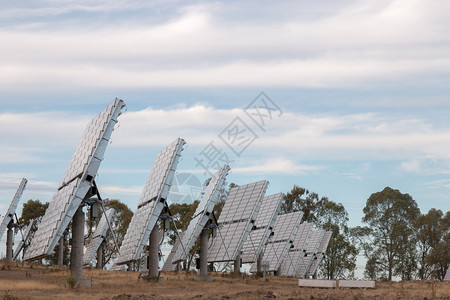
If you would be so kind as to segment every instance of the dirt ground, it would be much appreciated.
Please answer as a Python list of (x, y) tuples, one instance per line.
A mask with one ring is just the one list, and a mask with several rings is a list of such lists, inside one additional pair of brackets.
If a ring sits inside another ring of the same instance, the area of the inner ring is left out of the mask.
[(72, 287), (68, 270), (33, 266), (0, 266), (0, 299), (14, 300), (21, 299), (88, 299), (116, 300), (179, 299), (298, 299), (415, 299), (450, 299), (450, 282), (398, 282), (394, 283), (376, 282), (376, 289), (336, 289), (302, 288), (298, 287), (298, 280), (294, 278), (274, 277), (269, 275), (267, 283), (253, 276), (244, 275), (236, 277), (229, 274), (213, 274), (213, 282), (194, 281), (195, 274), (179, 273), (161, 273), (165, 280), (158, 283), (138, 280), (139, 273), (131, 272), (96, 270), (84, 269), (84, 277), (92, 280), (91, 288)]

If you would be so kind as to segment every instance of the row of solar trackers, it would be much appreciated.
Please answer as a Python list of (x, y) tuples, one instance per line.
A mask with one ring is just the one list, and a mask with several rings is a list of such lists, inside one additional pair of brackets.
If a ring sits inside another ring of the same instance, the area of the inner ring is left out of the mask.
[[(76, 211), (92, 185), (92, 181), (96, 174), (118, 116), (124, 105), (120, 99), (115, 99), (108, 107), (89, 123), (65, 174), (60, 188), (53, 198), (37, 232), (25, 259), (31, 260), (47, 255), (51, 252)], [(183, 139), (177, 139), (158, 155), (139, 202), (138, 209), (134, 215), (122, 245), (123, 250), (117, 259), (117, 263), (126, 263), (139, 258), (143, 248), (148, 241), (148, 237), (155, 226), (166, 203), (167, 196), (184, 143)], [(218, 240), (212, 241), (213, 245), (208, 257), (208, 261), (228, 261), (233, 260), (239, 255), (244, 244), (252, 229), (256, 229), (257, 218), (268, 182), (263, 181), (231, 189), (230, 195), (219, 222), (223, 224), (219, 231), (219, 235), (222, 241), (229, 241), (230, 249), (221, 250), (214, 246)], [(292, 240), (300, 222), (296, 222), (288, 236), (288, 241)], [(197, 225), (190, 232), (195, 232), (194, 236), (186, 235), (191, 241), (203, 228)], [(274, 256), (284, 257), (288, 250), (285, 244), (280, 253), (275, 251)], [(265, 224), (266, 234), (261, 234), (263, 240), (268, 238), (267, 230), (273, 230), (273, 226)], [(259, 244), (254, 253), (261, 252), (262, 248)], [(202, 221), (204, 220), (207, 209), (203, 209)], [(284, 240), (272, 242), (271, 248), (275, 248), (275, 244)], [(280, 266), (279, 258), (275, 265)], [(237, 205), (232, 205), (235, 199)]]
[[(230, 192), (218, 221), (220, 225), (215, 238), (210, 240), (210, 245), (208, 256), (208, 262), (225, 262), (235, 260), (242, 252), (242, 262), (253, 263), (250, 272), (257, 272), (257, 265), (256, 260), (264, 248), (261, 259), (267, 263), (269, 267), (267, 271), (280, 272), (282, 263), (292, 247), (301, 223), (303, 212), (296, 212), (277, 216), (280, 203), (284, 195), (279, 194), (263, 197), (269, 182), (262, 181), (233, 188)], [(306, 253), (299, 258), (295, 270), (299, 269), (300, 261), (309, 256), (317, 257), (321, 259), (327, 247), (331, 233), (326, 233), (322, 230), (318, 230), (320, 237), (310, 241), (312, 249), (309, 253), (305, 247)], [(311, 258), (302, 277), (312, 275), (316, 271), (320, 261)], [(288, 274), (292, 276), (299, 276), (296, 274)], [(265, 213), (260, 213), (263, 208)], [(309, 236), (309, 230), (305, 234)]]
[[(269, 271), (277, 271), (286, 276), (299, 276), (304, 277), (314, 274), (326, 250), (331, 233), (320, 230), (314, 231), (321, 235), (310, 241), (311, 249), (301, 248), (300, 256), (294, 261), (294, 257), (289, 257), (290, 264), (285, 263), (285, 267), (292, 265), (294, 272), (285, 271), (281, 264), (292, 250), (294, 242), (301, 241), (301, 247), (306, 247), (306, 243), (311, 235), (311, 224), (300, 225), (303, 213), (298, 212), (277, 216), (280, 203), (284, 195), (280, 193), (262, 198), (268, 184), (267, 180), (234, 188), (230, 192), (218, 221), (220, 225), (216, 237), (210, 241), (211, 245), (209, 249), (208, 262), (221, 262), (232, 261), (237, 258), (238, 253), (242, 253), (242, 263), (253, 263), (251, 271), (256, 272), (256, 266), (255, 262), (264, 247), (265, 249), (262, 259), (269, 263)], [(164, 270), (172, 270), (176, 268), (171, 264), (179, 261), (172, 257), (173, 253), (180, 252), (180, 244), (178, 239), (163, 267)], [(299, 272), (300, 264), (303, 259), (308, 262), (303, 268), (304, 275)], [(262, 213), (255, 220), (254, 211)], [(296, 234), (302, 226), (308, 230), (301, 230), (301, 234)], [(271, 233), (276, 233), (273, 237), (269, 239)], [(190, 227), (196, 222), (192, 221)], [(247, 209), (239, 209), (243, 206)]]

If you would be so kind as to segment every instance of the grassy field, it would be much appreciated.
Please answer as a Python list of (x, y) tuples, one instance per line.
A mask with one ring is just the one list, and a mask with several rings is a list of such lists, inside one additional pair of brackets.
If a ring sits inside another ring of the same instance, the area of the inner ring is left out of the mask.
[(159, 283), (149, 282), (138, 280), (138, 273), (134, 272), (84, 270), (84, 277), (92, 280), (92, 288), (72, 288), (68, 270), (42, 267), (18, 266), (0, 266), (0, 299), (16, 300), (21, 299), (105, 299), (123, 300), (170, 299), (450, 299), (450, 282), (404, 282), (396, 283), (376, 282), (377, 288), (372, 290), (358, 289), (334, 289), (300, 288), (297, 284), (297, 278), (269, 277), (267, 282), (251, 276), (244, 275), (237, 277), (227, 274), (213, 274), (214, 278), (213, 282), (200, 282), (194, 280), (195, 274), (177, 273), (163, 273), (164, 281)]

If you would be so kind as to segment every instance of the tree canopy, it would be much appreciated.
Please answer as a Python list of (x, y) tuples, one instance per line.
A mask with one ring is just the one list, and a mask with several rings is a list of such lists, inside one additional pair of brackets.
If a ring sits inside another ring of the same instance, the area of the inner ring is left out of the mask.
[(382, 191), (374, 193), (369, 197), (363, 210), (364, 214), (362, 221), (370, 226), (366, 227), (357, 227), (354, 232), (360, 241), (360, 245), (367, 260), (366, 269), (366, 276), (372, 279), (384, 279), (391, 280), (394, 275), (400, 276), (403, 279), (412, 279), (414, 275), (416, 265), (414, 228), (413, 227), (414, 222), (419, 215), (420, 211), (415, 200), (408, 194), (403, 194), (398, 190), (387, 187)]

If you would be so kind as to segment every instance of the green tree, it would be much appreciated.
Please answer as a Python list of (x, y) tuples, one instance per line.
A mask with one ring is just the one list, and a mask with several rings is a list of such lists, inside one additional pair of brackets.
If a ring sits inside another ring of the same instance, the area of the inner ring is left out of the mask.
[(393, 276), (396, 275), (404, 279), (411, 279), (415, 263), (413, 259), (415, 255), (415, 245), (416, 241), (414, 233), (413, 223), (420, 213), (420, 211), (415, 200), (408, 194), (404, 194), (387, 186), (383, 191), (374, 193), (369, 197), (363, 210), (364, 214), (362, 221), (370, 226), (368, 227), (360, 227), (355, 230), (364, 254), (368, 260), (366, 266), (366, 275), (373, 279), (386, 279), (391, 281)]
[(429, 210), (427, 214), (418, 216), (418, 217), (414, 222), (414, 226), (417, 232), (417, 238), (419, 253), (419, 259), (420, 265), (418, 271), (418, 275), (421, 280), (426, 279), (430, 279), (432, 272), (432, 266), (428, 258), (430, 252), (442, 239), (444, 234), (442, 225), (443, 219), (443, 214), (441, 210), (437, 210), (433, 208), (434, 209)]
[[(442, 281), (444, 278), (446, 271), (450, 265), (450, 212), (446, 212), (445, 216), (439, 211), (434, 211), (430, 210), (428, 214), (435, 215), (436, 219), (433, 223), (434, 223), (434, 230), (430, 231), (434, 234), (434, 244), (431, 248), (425, 259), (425, 263), (430, 269), (430, 278), (436, 279)], [(439, 215), (442, 218), (438, 218)]]
[(432, 278), (442, 281), (444, 279), (446, 272), (450, 266), (450, 233), (443, 237), (443, 240), (438, 242), (435, 246), (430, 252), (429, 256), (427, 257), (427, 261), (432, 267)]
[[(49, 204), (48, 202), (44, 203), (40, 202), (40, 200), (33, 200), (31, 199), (24, 203), (23, 202), (22, 214), (20, 218), (19, 219), (19, 225), (22, 229), (23, 228), (29, 225), (30, 221), (34, 219), (40, 221), (44, 215), (47, 208), (48, 208)], [(33, 232), (36, 230), (35, 228)]]
[(280, 206), (280, 210), (281, 214), (283, 214), (302, 210), (304, 214), (302, 221), (304, 222), (317, 223), (317, 212), (320, 207), (322, 202), (325, 198), (319, 199), (318, 194), (314, 193), (310, 193), (307, 189), (294, 185), (290, 192), (286, 194)]
[(323, 263), (321, 266), (319, 271), (321, 275), (328, 279), (345, 278), (350, 278), (354, 277), (354, 271), (356, 267), (356, 261), (358, 252), (356, 247), (352, 244), (350, 230), (347, 224), (349, 219), (347, 212), (342, 204), (333, 202), (326, 198), (322, 198), (322, 205), (319, 207), (317, 217), (317, 226), (332, 233)]

